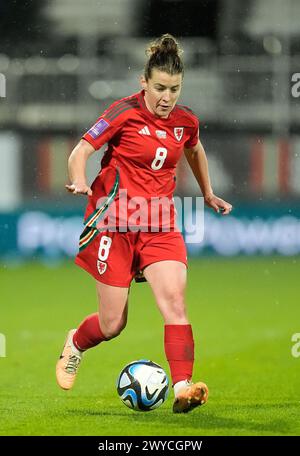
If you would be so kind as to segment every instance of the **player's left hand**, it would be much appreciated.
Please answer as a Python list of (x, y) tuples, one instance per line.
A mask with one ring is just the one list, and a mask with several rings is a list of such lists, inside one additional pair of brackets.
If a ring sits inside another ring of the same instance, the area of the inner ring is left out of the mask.
[(230, 213), (232, 209), (232, 205), (229, 203), (218, 197), (213, 194), (204, 197), (205, 202), (207, 206), (212, 208), (215, 212), (219, 213), (221, 212), (223, 216), (224, 215), (228, 215)]

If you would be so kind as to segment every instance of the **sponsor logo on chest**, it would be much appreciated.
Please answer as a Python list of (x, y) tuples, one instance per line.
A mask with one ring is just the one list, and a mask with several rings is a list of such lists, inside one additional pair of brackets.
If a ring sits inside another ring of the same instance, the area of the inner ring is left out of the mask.
[(156, 130), (156, 134), (158, 138), (166, 139), (167, 135), (167, 132), (162, 130)]

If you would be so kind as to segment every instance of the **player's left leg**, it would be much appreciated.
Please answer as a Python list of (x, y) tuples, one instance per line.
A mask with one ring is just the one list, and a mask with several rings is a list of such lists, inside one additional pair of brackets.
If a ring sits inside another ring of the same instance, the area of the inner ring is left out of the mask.
[(208, 389), (205, 383), (199, 382), (194, 384), (191, 382), (194, 362), (194, 343), (192, 329), (187, 316), (185, 301), (186, 273), (186, 266), (183, 262), (177, 261), (167, 260), (165, 261), (158, 261), (147, 266), (144, 270), (144, 274), (152, 289), (159, 309), (163, 317), (165, 325), (165, 330), (164, 343), (166, 356), (170, 366), (172, 381), (174, 387), (175, 399), (173, 410), (176, 413), (187, 412), (198, 406), (203, 404), (207, 401), (208, 395)]

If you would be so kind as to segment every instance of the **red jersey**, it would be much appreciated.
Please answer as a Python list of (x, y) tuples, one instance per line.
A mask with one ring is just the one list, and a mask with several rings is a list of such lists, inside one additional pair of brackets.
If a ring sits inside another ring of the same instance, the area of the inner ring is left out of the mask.
[[(138, 93), (114, 102), (103, 114), (83, 137), (87, 141), (97, 150), (107, 142), (108, 146), (101, 161), (101, 170), (92, 185), (93, 195), (89, 200), (86, 216), (89, 220), (100, 205), (99, 198), (103, 201), (108, 198), (108, 206), (113, 201), (117, 208), (121, 206), (121, 192), (126, 191), (127, 202), (131, 201), (127, 207), (127, 217), (138, 209), (131, 203), (133, 201), (140, 205), (141, 197), (149, 205), (151, 199), (166, 197), (172, 204), (175, 181), (176, 166), (185, 148), (190, 148), (196, 145), (198, 141), (198, 120), (195, 114), (187, 107), (180, 105), (176, 105), (167, 119), (161, 118), (151, 113), (147, 108), (144, 101), (144, 90)], [(122, 217), (117, 212), (116, 217), (117, 226), (123, 225)], [(171, 227), (174, 227), (174, 206), (171, 210)], [(140, 220), (140, 226), (147, 224), (146, 220)], [(116, 186), (116, 176), (119, 178)], [(161, 220), (158, 226), (162, 227)], [(149, 215), (148, 224), (151, 220)]]

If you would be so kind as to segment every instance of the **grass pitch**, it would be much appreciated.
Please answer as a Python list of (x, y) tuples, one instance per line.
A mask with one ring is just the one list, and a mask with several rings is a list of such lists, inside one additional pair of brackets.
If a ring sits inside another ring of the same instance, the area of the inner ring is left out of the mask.
[(0, 435), (171, 435), (300, 435), (299, 409), (300, 405), (300, 359), (292, 356), (292, 334), (300, 333), (299, 278), (299, 258), (206, 259), (189, 262), (187, 299), (190, 319), (193, 325), (195, 344), (195, 359), (194, 380), (204, 380), (211, 390), (208, 404), (185, 415), (173, 415), (172, 410), (173, 394), (159, 409), (146, 413), (132, 411), (123, 405), (117, 395), (115, 386), (117, 377), (124, 365), (135, 359), (148, 358), (160, 364), (169, 372), (163, 349), (163, 322), (147, 284), (133, 284), (130, 295), (128, 326), (119, 337), (88, 352), (83, 361), (74, 389), (68, 393), (58, 389), (55, 380), (55, 366), (68, 329), (75, 327), (88, 314), (96, 311), (96, 295), (93, 279), (70, 262), (51, 269), (39, 264), (29, 264), (10, 269), (2, 265), (0, 271), (1, 293), (0, 333), (6, 336), (7, 356), (0, 358), (0, 406), (1, 418)]

